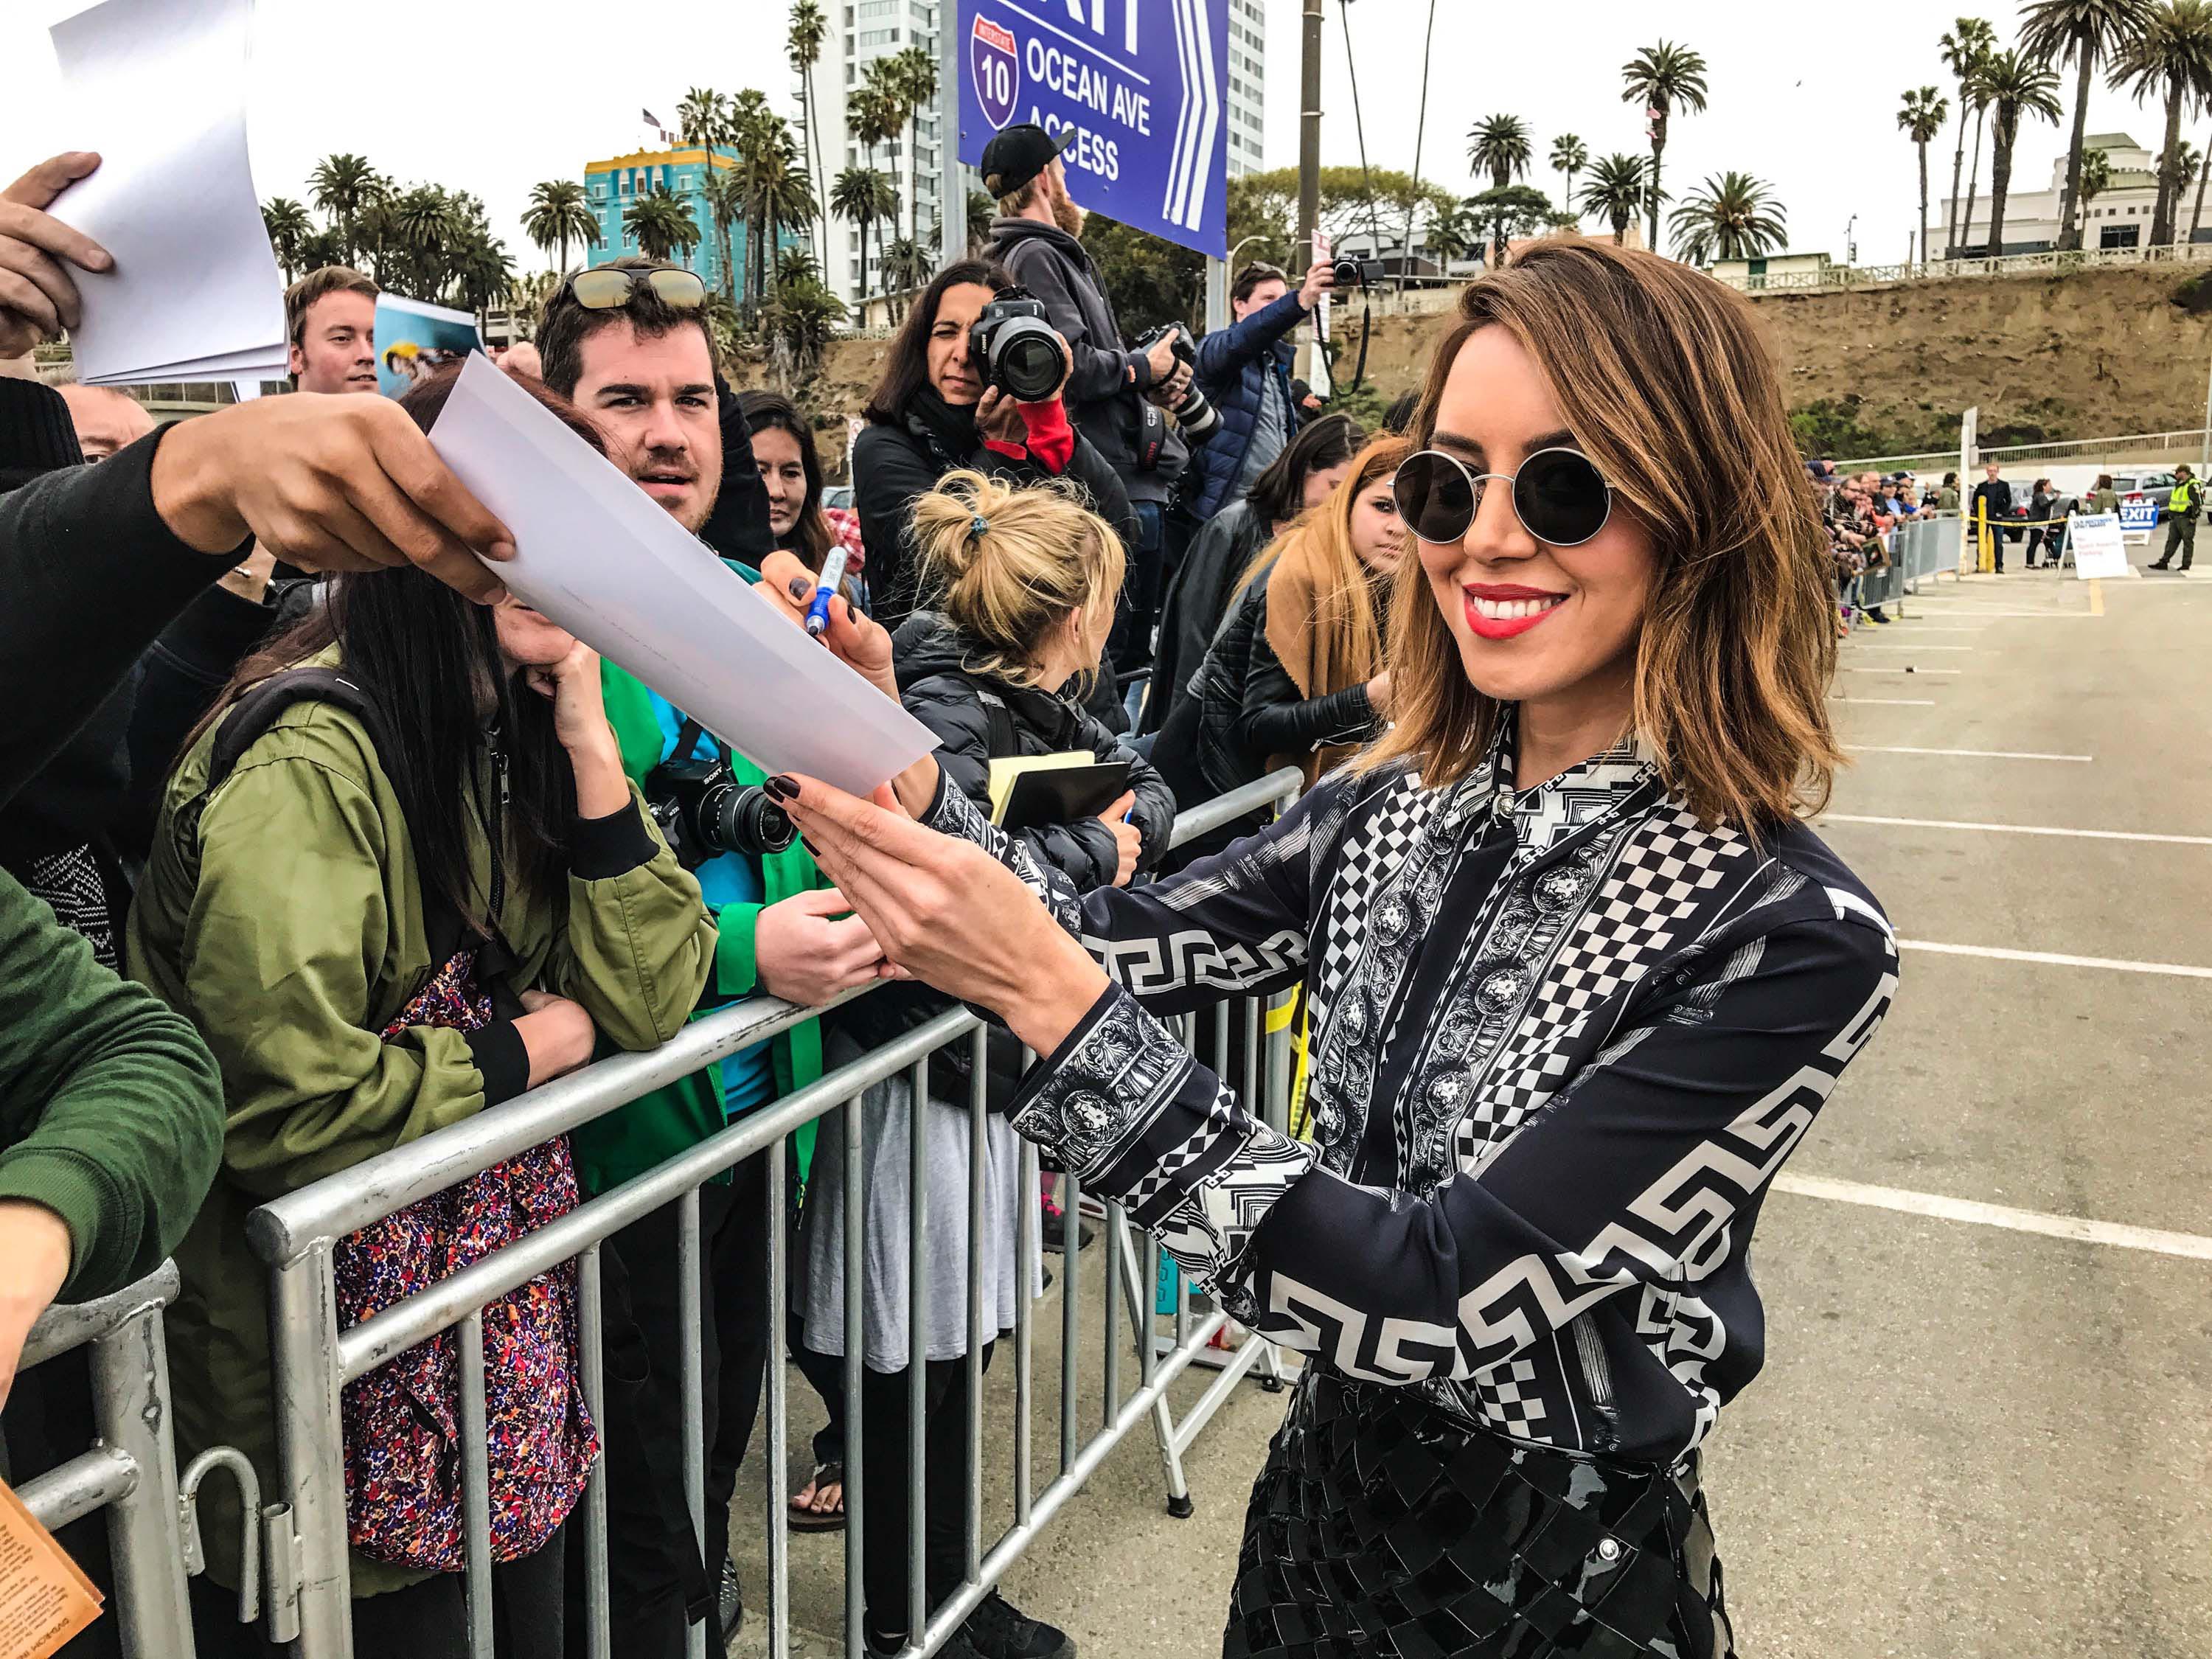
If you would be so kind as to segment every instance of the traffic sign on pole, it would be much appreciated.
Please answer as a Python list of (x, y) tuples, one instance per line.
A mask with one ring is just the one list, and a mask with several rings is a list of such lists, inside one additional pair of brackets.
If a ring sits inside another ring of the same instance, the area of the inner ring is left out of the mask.
[(1226, 253), (1227, 0), (959, 0), (957, 23), (961, 46), (958, 155), (976, 166), (990, 137), (1008, 125), (1024, 121), (1078, 135), (1065, 152), (1069, 193), (1078, 205), (1217, 258)]

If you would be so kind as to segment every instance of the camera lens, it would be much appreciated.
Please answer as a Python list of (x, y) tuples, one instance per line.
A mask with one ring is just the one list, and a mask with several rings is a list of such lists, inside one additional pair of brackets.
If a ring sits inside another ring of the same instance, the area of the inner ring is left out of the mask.
[(1059, 344), (1048, 327), (1028, 319), (1007, 325), (996, 343), (992, 379), (1009, 394), (1023, 403), (1047, 400), (1060, 385), (1065, 363)]
[(725, 820), (732, 847), (755, 858), (769, 856), (787, 850), (797, 838), (796, 828), (787, 813), (761, 787), (750, 786), (732, 790), (733, 799), (727, 808)]
[(1218, 410), (1194, 385), (1174, 412), (1187, 441), (1194, 445), (1201, 445), (1210, 441), (1221, 427), (1221, 417)]

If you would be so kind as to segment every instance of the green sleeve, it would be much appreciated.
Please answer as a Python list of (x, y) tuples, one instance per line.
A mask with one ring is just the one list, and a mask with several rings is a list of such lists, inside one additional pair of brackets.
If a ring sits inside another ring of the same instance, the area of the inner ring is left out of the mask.
[(389, 848), (384, 817), (364, 784), (319, 761), (296, 756), (245, 764), (210, 799), (200, 823), (201, 869), (179, 953), (186, 1002), (222, 1068), (229, 1107), (224, 1165), (246, 1190), (264, 1197), (291, 1190), (471, 1115), (485, 1105), (484, 1085), (463, 1031), (411, 1026), (390, 1042), (380, 1038), (369, 991), (393, 941), (395, 906), (420, 907), (410, 880), (398, 896), (387, 890)]
[(141, 988), (96, 963), (88, 945), (10, 878), (0, 873), (0, 1199), (34, 1200), (60, 1214), (70, 1231), (73, 1261), (62, 1299), (81, 1301), (116, 1291), (155, 1268), (181, 1238), (213, 1179), (222, 1140), (222, 1096), (215, 1062), (188, 1023)]
[(756, 939), (758, 921), (764, 904), (743, 903), (722, 906), (716, 915), (719, 935), (715, 955), (714, 994), (720, 999), (733, 999), (751, 994), (758, 986)]
[(603, 1036), (625, 1050), (656, 1048), (678, 1033), (696, 1008), (716, 958), (717, 932), (695, 879), (661, 839), (633, 783), (638, 857), (613, 873), (587, 876), (571, 869), (567, 933), (556, 945), (547, 972), (554, 989), (584, 1006)]

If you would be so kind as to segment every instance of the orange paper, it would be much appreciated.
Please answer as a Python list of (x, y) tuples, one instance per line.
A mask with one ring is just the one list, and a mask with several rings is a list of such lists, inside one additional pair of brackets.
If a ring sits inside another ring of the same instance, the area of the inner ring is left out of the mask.
[(103, 1596), (5, 1483), (0, 1482), (0, 1659), (46, 1659), (100, 1615)]

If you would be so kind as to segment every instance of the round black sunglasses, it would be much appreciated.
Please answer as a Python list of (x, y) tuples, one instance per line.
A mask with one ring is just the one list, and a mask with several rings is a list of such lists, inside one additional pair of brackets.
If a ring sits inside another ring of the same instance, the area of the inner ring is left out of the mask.
[(1588, 457), (1577, 450), (1553, 447), (1528, 455), (1516, 473), (1477, 473), (1454, 456), (1438, 450), (1419, 451), (1401, 464), (1391, 487), (1402, 520), (1423, 542), (1449, 544), (1463, 539), (1473, 522), (1489, 479), (1508, 482), (1516, 517), (1530, 535), (1551, 546), (1571, 547), (1589, 541), (1601, 531), (1609, 518), (1613, 490)]

